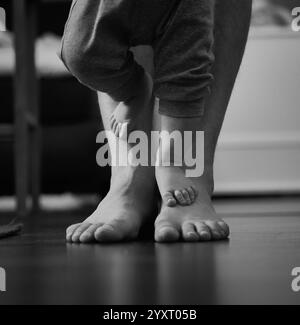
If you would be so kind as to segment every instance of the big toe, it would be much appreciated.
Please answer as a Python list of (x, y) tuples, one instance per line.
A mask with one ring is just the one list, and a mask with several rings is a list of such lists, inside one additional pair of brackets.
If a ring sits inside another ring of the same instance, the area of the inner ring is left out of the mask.
[(119, 230), (112, 226), (108, 224), (105, 224), (97, 229), (94, 234), (95, 239), (99, 242), (116, 242), (122, 240), (123, 236), (122, 234)]
[(155, 233), (155, 240), (158, 242), (174, 242), (179, 240), (180, 234), (176, 227), (171, 225), (164, 225), (156, 228)]

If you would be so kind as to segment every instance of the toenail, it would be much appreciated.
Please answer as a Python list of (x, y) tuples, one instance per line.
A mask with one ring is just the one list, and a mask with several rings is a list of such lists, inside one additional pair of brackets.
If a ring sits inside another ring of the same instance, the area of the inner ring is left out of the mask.
[(198, 235), (194, 232), (189, 232), (188, 231), (187, 236), (190, 237), (198, 238)]
[(174, 230), (172, 228), (166, 227), (161, 229), (157, 232), (161, 235), (163, 235), (167, 233), (174, 232)]

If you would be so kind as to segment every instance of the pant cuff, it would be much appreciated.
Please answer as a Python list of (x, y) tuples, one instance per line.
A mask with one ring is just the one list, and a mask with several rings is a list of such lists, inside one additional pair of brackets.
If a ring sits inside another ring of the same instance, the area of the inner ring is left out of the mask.
[(184, 118), (199, 117), (203, 116), (205, 108), (204, 110), (205, 99), (203, 98), (194, 102), (183, 102), (169, 101), (160, 99), (159, 102), (159, 114), (172, 117)]

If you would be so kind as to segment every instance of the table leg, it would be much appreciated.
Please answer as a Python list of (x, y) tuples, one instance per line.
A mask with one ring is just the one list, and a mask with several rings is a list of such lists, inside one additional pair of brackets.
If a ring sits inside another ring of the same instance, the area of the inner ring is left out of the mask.
[(34, 207), (38, 208), (39, 183), (40, 185), (39, 174), (40, 165), (39, 142), (38, 111), (38, 91), (35, 64), (35, 55), (34, 50), (36, 23), (36, 2), (33, 0), (14, 0), (14, 20), (15, 42), (16, 61), (15, 82), (15, 106), (14, 110), (15, 118), (15, 178), (17, 202), (17, 209), (18, 215), (22, 216), (26, 215), (28, 211), (26, 202), (30, 186), (34, 199), (33, 198)]

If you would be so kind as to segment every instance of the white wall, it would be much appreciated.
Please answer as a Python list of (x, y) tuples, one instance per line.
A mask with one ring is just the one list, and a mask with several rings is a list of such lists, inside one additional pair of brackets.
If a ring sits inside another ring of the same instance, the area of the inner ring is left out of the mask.
[(216, 193), (222, 194), (249, 193), (300, 192), (300, 33), (277, 29), (256, 28), (252, 29), (241, 69), (227, 113), (217, 150), (215, 166), (216, 188)]

